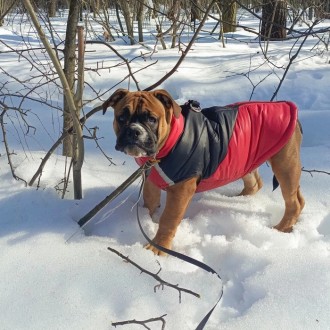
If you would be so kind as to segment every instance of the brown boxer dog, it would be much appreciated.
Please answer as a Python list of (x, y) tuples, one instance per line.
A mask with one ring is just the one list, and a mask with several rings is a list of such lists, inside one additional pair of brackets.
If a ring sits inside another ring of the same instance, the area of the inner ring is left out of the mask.
[[(173, 121), (180, 121), (182, 108), (176, 103), (168, 92), (164, 90), (130, 92), (124, 89), (117, 89), (103, 105), (104, 114), (109, 106), (114, 108), (114, 118), (113, 127), (117, 138), (116, 149), (136, 158), (146, 160), (152, 158), (159, 159), (161, 164), (163, 158), (159, 154), (165, 151), (168, 140), (172, 139)], [(280, 186), (285, 203), (285, 210), (283, 218), (274, 228), (283, 232), (291, 232), (304, 206), (304, 201), (299, 184), (301, 172), (300, 151), (302, 136), (300, 124), (296, 121), (292, 133), (282, 148), (268, 159), (275, 176)], [(165, 188), (167, 194), (165, 207), (159, 221), (159, 227), (153, 242), (170, 250), (173, 238), (190, 202), (200, 183), (201, 179), (200, 174), (174, 182)], [(149, 209), (151, 217), (160, 204), (161, 189), (148, 177), (145, 184), (143, 194), (145, 207)], [(262, 181), (258, 173), (258, 169), (256, 168), (243, 176), (244, 187), (240, 195), (253, 195), (262, 188)], [(155, 254), (163, 255), (164, 253), (148, 243), (146, 248), (152, 250)], [(174, 161), (173, 167), (177, 166)]]

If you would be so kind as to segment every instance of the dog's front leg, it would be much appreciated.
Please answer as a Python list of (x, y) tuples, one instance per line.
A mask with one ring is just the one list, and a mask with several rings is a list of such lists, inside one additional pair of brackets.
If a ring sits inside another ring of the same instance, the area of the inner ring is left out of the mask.
[(144, 207), (148, 208), (150, 216), (152, 217), (156, 210), (160, 205), (160, 201), (161, 191), (159, 187), (158, 187), (152, 182), (147, 178), (144, 185), (143, 190)]
[[(159, 227), (155, 237), (154, 236), (153, 242), (159, 245), (168, 249), (171, 249), (173, 239), (176, 233), (177, 229), (194, 194), (196, 190), (197, 184), (197, 178), (192, 178), (185, 181), (176, 184), (168, 188), (167, 191), (166, 203), (165, 208), (160, 218), (159, 223)], [(145, 247), (158, 255), (167, 255), (155, 247), (151, 244), (149, 244)]]

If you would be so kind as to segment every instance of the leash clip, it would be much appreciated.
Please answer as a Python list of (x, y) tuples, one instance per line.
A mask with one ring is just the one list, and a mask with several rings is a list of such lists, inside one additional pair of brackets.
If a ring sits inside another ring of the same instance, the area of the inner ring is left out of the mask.
[(150, 170), (154, 165), (160, 162), (160, 160), (155, 158), (152, 158), (150, 159), (142, 166), (145, 170), (146, 171)]
[(201, 112), (202, 110), (200, 106), (200, 103), (198, 101), (192, 100), (187, 100), (189, 101), (185, 104), (189, 106), (189, 109), (195, 112)]

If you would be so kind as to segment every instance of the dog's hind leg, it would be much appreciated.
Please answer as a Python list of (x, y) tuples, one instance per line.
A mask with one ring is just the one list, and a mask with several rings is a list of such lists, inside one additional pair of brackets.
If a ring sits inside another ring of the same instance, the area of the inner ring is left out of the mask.
[(270, 159), (271, 166), (280, 186), (285, 203), (285, 211), (282, 219), (274, 228), (283, 232), (291, 232), (293, 227), (296, 223), (301, 212), (305, 204), (305, 202), (300, 190), (301, 162), (300, 157), (301, 132), (297, 125), (296, 131), (287, 144), (282, 150)]
[(262, 180), (258, 172), (258, 168), (257, 168), (243, 177), (242, 179), (244, 183), (244, 187), (239, 196), (253, 195), (255, 194), (262, 188), (263, 184)]

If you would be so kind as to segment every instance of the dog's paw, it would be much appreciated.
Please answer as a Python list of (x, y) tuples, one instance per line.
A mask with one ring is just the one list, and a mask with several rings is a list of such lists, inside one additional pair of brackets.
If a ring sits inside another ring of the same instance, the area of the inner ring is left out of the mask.
[(148, 244), (144, 247), (148, 250), (152, 251), (155, 255), (161, 256), (165, 256), (168, 254), (158, 249), (151, 244)]
[(167, 254), (168, 253), (164, 252), (156, 247), (157, 246), (160, 246), (166, 249), (168, 249), (170, 250), (172, 246), (172, 240), (167, 237), (166, 238), (164, 237), (159, 238), (159, 234), (158, 236), (156, 235), (152, 242), (154, 242), (156, 246), (154, 246), (154, 245), (150, 243), (145, 246), (145, 248), (151, 251), (156, 255), (162, 256), (166, 256)]
[(157, 212), (161, 206), (160, 204), (159, 204), (155, 206), (150, 206), (145, 203), (144, 203), (143, 207), (147, 209), (148, 209), (150, 217), (153, 218), (153, 217)]
[(291, 233), (293, 229), (293, 226), (285, 227), (283, 227), (283, 226), (279, 224), (273, 227), (273, 229), (275, 229), (281, 232), (286, 233)]

